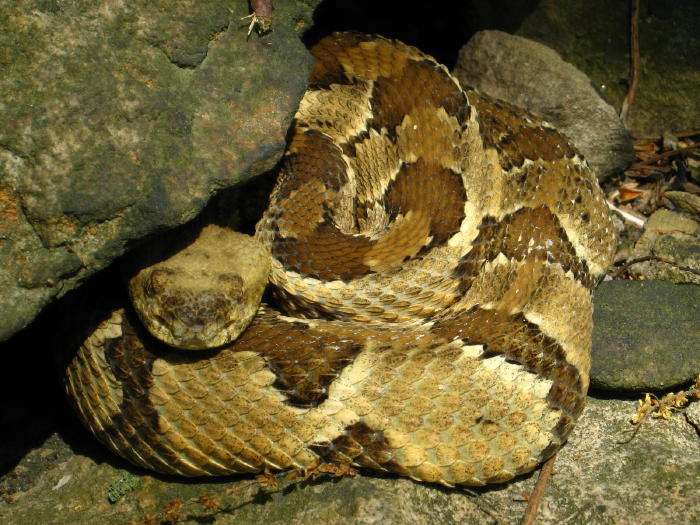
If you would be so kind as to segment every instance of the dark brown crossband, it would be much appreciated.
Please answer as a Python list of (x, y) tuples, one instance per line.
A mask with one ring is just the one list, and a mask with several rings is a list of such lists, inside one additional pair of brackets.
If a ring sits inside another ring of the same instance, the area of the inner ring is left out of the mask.
[[(464, 125), (468, 120), (470, 112), (468, 101), (463, 93), (441, 68), (434, 63), (427, 60), (420, 61), (409, 60), (398, 76), (378, 78), (375, 82), (373, 92), (373, 106), (375, 110), (369, 125), (379, 129), (383, 128), (392, 129), (401, 124), (405, 116), (413, 111), (416, 107), (423, 106), (431, 108), (443, 108), (448, 115), (456, 118), (460, 125)], [(412, 86), (409, 91), (405, 86)]]
[(478, 112), (480, 123), (480, 131), (486, 147), (493, 147), (498, 151), (501, 164), (504, 170), (522, 166), (526, 159), (541, 159), (547, 161), (573, 157), (577, 152), (564, 136), (555, 130), (540, 124), (540, 120), (533, 115), (529, 115), (530, 124), (523, 117), (523, 110), (502, 101), (498, 101), (481, 94), (470, 92), (469, 99), (476, 108)]
[(364, 423), (360, 422), (349, 426), (345, 429), (344, 433), (334, 440), (329, 445), (313, 447), (323, 460), (331, 463), (352, 464), (362, 467), (378, 470), (383, 470), (406, 476), (411, 474), (408, 470), (393, 460), (392, 452), (382, 432), (374, 430)]
[(468, 310), (451, 313), (436, 320), (430, 331), (449, 340), (459, 339), (468, 345), (484, 345), (483, 357), (502, 355), (508, 360), (523, 365), (526, 369), (554, 382), (546, 398), (553, 409), (563, 409), (568, 415), (563, 415), (556, 430), (565, 437), (572, 428), (572, 422), (581, 412), (585, 399), (582, 391), (583, 387), (579, 371), (567, 361), (564, 351), (556, 341), (542, 333), (538, 326), (526, 320), (521, 313), (511, 315), (499, 310), (489, 310), (476, 306)]
[(559, 264), (565, 272), (571, 270), (576, 279), (590, 289), (596, 280), (589, 272), (586, 262), (578, 257), (558, 219), (545, 205), (534, 208), (523, 208), (498, 220), (488, 216), (483, 219), (479, 227), (480, 233), (473, 242), (473, 248), (461, 260), (454, 275), (463, 280), (460, 289), (464, 293), (470, 286), (474, 276), (478, 274), (485, 263), (492, 261), (501, 253), (509, 260), (522, 261), (526, 259), (533, 261), (546, 261), (551, 264)]
[(254, 328), (245, 332), (235, 346), (236, 351), (258, 351), (264, 348), (264, 357), (270, 369), (276, 377), (275, 387), (286, 395), (289, 403), (295, 406), (304, 407), (316, 406), (327, 398), (329, 385), (353, 359), (363, 346), (358, 341), (347, 339), (328, 330), (321, 331), (309, 326), (303, 322), (285, 322), (284, 330), (280, 329), (283, 322), (270, 314), (262, 314), (256, 321)]
[[(411, 212), (429, 218), (431, 241), (429, 246), (437, 246), (445, 244), (449, 237), (458, 231), (464, 218), (464, 204), (466, 196), (463, 184), (460, 176), (452, 171), (426, 162), (419, 158), (415, 163), (403, 165), (394, 180), (390, 183), (386, 193), (387, 208), (393, 215)], [(436, 188), (440, 189), (439, 193)]]

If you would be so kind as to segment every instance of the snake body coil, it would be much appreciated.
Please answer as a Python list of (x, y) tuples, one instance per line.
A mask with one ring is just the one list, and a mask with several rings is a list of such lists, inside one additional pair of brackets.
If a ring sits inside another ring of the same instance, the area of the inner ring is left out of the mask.
[[(415, 49), (395, 41), (352, 33), (338, 33), (325, 38), (312, 51), (317, 59), (292, 129), (284, 164), (268, 209), (256, 230), (261, 266), (271, 264), (270, 282), (279, 310), (263, 304), (247, 330), (234, 342), (214, 350), (188, 352), (172, 349), (149, 335), (128, 306), (113, 312), (83, 344), (66, 371), (66, 388), (83, 421), (105, 445), (137, 465), (165, 473), (193, 476), (311, 467), (325, 461), (348, 463), (448, 485), (501, 482), (531, 470), (563, 444), (581, 411), (589, 381), (592, 312), (591, 289), (612, 258), (613, 227), (597, 181), (576, 149), (552, 127), (523, 111), (459, 86), (443, 66)], [(186, 315), (202, 334), (204, 320), (228, 299), (206, 299)], [(233, 275), (213, 286), (225, 296), (242, 296)], [(177, 268), (147, 282), (146, 295), (169, 287), (162, 277), (178, 272)], [(224, 234), (228, 251), (249, 254), (258, 249), (238, 247), (236, 234)], [(169, 303), (181, 308), (184, 299), (172, 294)]]

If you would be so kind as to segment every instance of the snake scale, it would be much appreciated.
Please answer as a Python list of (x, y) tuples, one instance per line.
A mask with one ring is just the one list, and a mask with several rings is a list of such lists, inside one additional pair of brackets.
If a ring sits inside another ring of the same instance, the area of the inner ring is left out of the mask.
[[(159, 472), (187, 476), (221, 475), (270, 469), (311, 468), (323, 462), (345, 463), (450, 486), (503, 482), (533, 469), (562, 446), (581, 412), (589, 383), (592, 313), (591, 290), (612, 259), (614, 229), (598, 182), (572, 144), (552, 127), (524, 111), (464, 87), (432, 58), (398, 41), (354, 33), (334, 33), (311, 49), (316, 61), (289, 135), (285, 157), (270, 203), (252, 238), (211, 226), (176, 260), (143, 270), (129, 284), (134, 301), (156, 298), (161, 310), (136, 314), (128, 304), (112, 312), (83, 343), (65, 371), (66, 389), (82, 420), (103, 443), (134, 464)], [(219, 312), (237, 302), (247, 306), (252, 323), (233, 341), (248, 321), (220, 318)], [(256, 304), (267, 280), (275, 306)], [(162, 339), (194, 351), (177, 350), (152, 337), (143, 324)]]

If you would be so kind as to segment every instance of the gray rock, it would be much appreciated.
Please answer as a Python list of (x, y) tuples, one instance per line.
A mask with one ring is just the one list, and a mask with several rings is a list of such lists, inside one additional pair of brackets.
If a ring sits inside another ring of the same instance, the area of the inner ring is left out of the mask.
[(694, 402), (689, 404), (684, 413), (684, 417), (686, 417), (691, 425), (693, 425), (696, 429), (700, 429), (700, 403)]
[[(677, 213), (664, 209), (660, 209), (653, 213), (647, 222), (643, 233), (636, 243), (630, 254), (630, 259), (643, 258), (649, 256), (655, 256), (664, 260), (651, 260), (637, 263), (630, 266), (631, 271), (648, 279), (660, 279), (680, 283), (689, 283), (700, 284), (700, 252), (699, 223)], [(697, 272), (689, 271), (681, 267), (692, 269)]]
[(693, 285), (677, 285), (664, 281), (640, 281), (618, 280), (601, 283), (595, 294), (595, 302), (591, 380), (591, 388), (598, 390), (624, 392), (641, 392), (665, 390), (687, 384), (700, 373), (700, 287)]
[[(693, 1), (676, 2), (664, 0), (642, 5), (639, 18), (639, 40), (641, 67), (638, 87), (628, 122), (629, 129), (634, 136), (661, 135), (666, 129), (674, 132), (693, 131), (700, 120), (700, 97), (695, 96), (700, 89), (700, 70), (697, 65), (700, 54), (700, 34), (697, 29), (697, 21), (700, 16), (700, 3)], [(556, 49), (565, 59), (586, 73), (608, 103), (619, 110), (627, 92), (630, 73), (629, 56), (629, 34), (630, 16), (629, 3), (604, 0), (588, 0), (584, 2), (563, 2), (559, 0), (538, 0), (516, 31), (518, 35), (535, 40)]]
[(50, 301), (61, 296), (123, 253), (130, 242), (190, 220), (215, 192), (271, 168), (282, 153), (289, 121), (303, 92), (311, 59), (292, 27), (309, 14), (302, 4), (280, 4), (275, 13), (274, 32), (246, 39), (246, 3), (190, 0), (174, 3), (134, 3), (105, 0), (90, 3), (23, 0), (4, 7), (0, 29), (0, 204), (0, 342), (27, 324)]
[(700, 214), (700, 196), (692, 193), (681, 191), (667, 191), (663, 193), (668, 199), (672, 201), (675, 206), (684, 211), (691, 213)]
[[(29, 481), (0, 501), (0, 521), (20, 525), (39, 523), (57, 525), (79, 523), (121, 524), (130, 522), (141, 523), (148, 517), (163, 519), (165, 505), (177, 498), (184, 502), (178, 523), (187, 524), (206, 523), (287, 525), (404, 523), (429, 525), (517, 523), (526, 508), (525, 497), (532, 491), (535, 475), (508, 484), (470, 492), (414, 483), (409, 480), (365, 474), (352, 478), (322, 479), (294, 485), (285, 480), (277, 487), (262, 488), (252, 477), (186, 481), (157, 477), (127, 468), (115, 458), (92, 457), (74, 453), (55, 436), (23, 458), (15, 470), (24, 469)], [(664, 523), (693, 524), (700, 513), (700, 444), (695, 429), (679, 414), (667, 421), (648, 418), (632, 441), (623, 445), (618, 442), (628, 438), (629, 418), (636, 410), (636, 401), (590, 399), (579, 425), (558, 457), (538, 514), (538, 524), (581, 523), (628, 523), (632, 515), (639, 525)], [(217, 500), (218, 508), (208, 509), (190, 500), (206, 494)], [(59, 458), (49, 470), (34, 458), (46, 455)], [(109, 499), (119, 492), (120, 497), (112, 505)]]
[(696, 236), (700, 231), (700, 224), (693, 220), (666, 209), (660, 208), (651, 215), (645, 226), (646, 233), (655, 234), (671, 234), (676, 233), (691, 236)]
[(552, 124), (571, 139), (582, 152), (592, 168), (601, 178), (626, 167), (634, 157), (631, 138), (620, 121), (614, 109), (599, 96), (584, 73), (565, 61), (553, 50), (542, 44), (517, 36), (498, 31), (479, 31), (460, 51), (454, 73), (463, 85), (472, 86), (485, 93), (524, 108)]

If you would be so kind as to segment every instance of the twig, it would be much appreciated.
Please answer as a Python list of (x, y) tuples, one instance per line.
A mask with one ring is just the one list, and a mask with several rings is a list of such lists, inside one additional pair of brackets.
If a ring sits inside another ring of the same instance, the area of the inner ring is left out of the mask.
[[(630, 423), (635, 425), (633, 429), (623, 430), (621, 434), (631, 433), (630, 438), (617, 441), (619, 445), (631, 442), (637, 434), (644, 420), (650, 415), (655, 418), (670, 419), (674, 411), (678, 411), (684, 408), (695, 399), (700, 399), (700, 375), (698, 375), (690, 389), (676, 393), (670, 392), (665, 395), (660, 399), (655, 395), (651, 393), (646, 393), (644, 400), (639, 400), (637, 410), (634, 416), (630, 419)], [(693, 425), (697, 432), (699, 427)], [(688, 422), (687, 414), (684, 414)]]
[(675, 267), (683, 271), (686, 271), (700, 276), (700, 270), (681, 265), (673, 261), (654, 255), (650, 255), (627, 261), (614, 272), (611, 277), (614, 279), (618, 277), (631, 265), (643, 262), (651, 261), (655, 261), (667, 264)]
[(626, 444), (631, 442), (636, 436), (641, 426), (639, 423), (638, 425), (636, 425), (631, 429), (626, 429), (622, 431), (621, 430), (621, 434), (629, 433), (630, 435), (628, 438), (619, 440), (616, 441), (617, 444)]
[(242, 19), (252, 18), (248, 29), (247, 36), (249, 37), (253, 29), (257, 28), (258, 34), (261, 35), (269, 31), (270, 31), (272, 23), (272, 0), (250, 0), (250, 7), (253, 12)]
[[(666, 173), (673, 171), (671, 167), (664, 166), (648, 165), (644, 163), (636, 163), (629, 166), (629, 168), (624, 173), (634, 175), (636, 170)], [(641, 176), (638, 173), (637, 176)]]
[(609, 208), (614, 211), (620, 214), (626, 220), (636, 225), (641, 228), (646, 224), (646, 220), (638, 217), (626, 211), (621, 208), (616, 206), (608, 201), (606, 201)]
[(700, 135), (700, 130), (697, 130), (697, 131), (682, 133), (680, 133), (674, 134), (676, 138), (683, 138), (691, 136)]
[(502, 515), (490, 507), (488, 502), (482, 502), (482, 501), (478, 494), (466, 488), (460, 489), (466, 494), (472, 497), (472, 501), (478, 510), (482, 512), (492, 518), (497, 525), (509, 525), (509, 521)]
[(519, 525), (532, 525), (536, 517), (538, 509), (540, 503), (546, 487), (549, 478), (552, 473), (557, 454), (556, 453), (545, 462), (544, 462), (540, 471), (537, 481), (529, 499), (527, 508)]
[(630, 61), (631, 73), (630, 84), (627, 95), (622, 105), (620, 117), (624, 125), (627, 126), (628, 116), (635, 97), (638, 82), (640, 61), (639, 50), (638, 29), (639, 7), (639, 0), (631, 0), (630, 43)]

